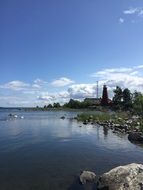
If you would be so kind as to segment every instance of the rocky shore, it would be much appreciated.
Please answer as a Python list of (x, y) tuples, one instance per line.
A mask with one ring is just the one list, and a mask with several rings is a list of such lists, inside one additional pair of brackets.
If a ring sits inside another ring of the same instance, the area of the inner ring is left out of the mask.
[(100, 124), (98, 125), (103, 126), (107, 128), (112, 130), (114, 134), (115, 133), (119, 133), (128, 134), (128, 140), (132, 142), (138, 142), (143, 143), (143, 134), (141, 130), (140, 129), (139, 122), (136, 123), (139, 124), (134, 126), (132, 125), (133, 121), (131, 120), (127, 120), (129, 121), (125, 121), (125, 124), (118, 124), (108, 121), (103, 123), (101, 122), (97, 122), (97, 124)]
[[(133, 116), (129, 118), (125, 118), (117, 117), (117, 115), (114, 119), (105, 119), (104, 117), (103, 122), (101, 118), (99, 119), (95, 119), (95, 116), (97, 115), (86, 115), (85, 113), (84, 118), (80, 118), (81, 115), (77, 115), (79, 116), (72, 118), (68, 118), (71, 120), (76, 120), (83, 124), (84, 125), (79, 125), (79, 127), (82, 127), (87, 125), (91, 125), (96, 126), (96, 125), (105, 127), (103, 128), (106, 129), (111, 129), (113, 133), (128, 135), (128, 140), (132, 142), (135, 142), (143, 144), (143, 130), (141, 127), (141, 118), (138, 116)], [(61, 119), (65, 119), (67, 117), (63, 116), (59, 118)], [(108, 117), (109, 118), (109, 114)]]
[[(113, 133), (117, 133), (128, 134), (128, 139), (132, 142), (136, 142), (143, 143), (143, 133), (141, 129), (141, 127), (140, 118), (137, 116), (132, 116), (131, 118), (127, 118), (123, 119), (124, 118), (117, 117), (113, 119), (110, 119), (102, 121), (97, 119), (94, 119), (94, 116), (90, 115), (87, 120), (82, 121), (83, 125), (89, 125), (87, 124), (103, 126), (104, 128), (111, 129)], [(78, 118), (78, 117), (74, 119), (80, 120)], [(80, 127), (82, 127), (81, 124)]]
[(89, 182), (92, 183), (96, 183), (96, 186), (98, 190), (143, 190), (143, 165), (141, 164), (132, 163), (132, 164), (117, 167), (107, 172), (100, 176), (96, 176), (96, 174), (92, 172), (88, 171), (83, 171), (80, 176), (79, 178), (82, 185)]

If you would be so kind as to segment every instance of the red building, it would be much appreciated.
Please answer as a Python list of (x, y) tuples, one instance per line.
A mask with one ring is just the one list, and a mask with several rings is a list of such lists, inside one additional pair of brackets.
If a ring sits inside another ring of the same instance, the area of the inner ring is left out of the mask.
[(102, 97), (101, 101), (101, 105), (106, 106), (110, 104), (111, 104), (111, 100), (108, 98), (108, 94), (107, 87), (105, 84), (103, 87)]
[(85, 97), (84, 102), (87, 102), (93, 106), (100, 106), (98, 105), (106, 106), (111, 105), (112, 101), (108, 98), (108, 92), (106, 84), (105, 86), (104, 84), (102, 94), (102, 98), (86, 98)]

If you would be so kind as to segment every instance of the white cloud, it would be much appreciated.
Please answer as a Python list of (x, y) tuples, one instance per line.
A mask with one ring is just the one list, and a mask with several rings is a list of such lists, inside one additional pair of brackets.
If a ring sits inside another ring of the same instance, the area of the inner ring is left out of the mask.
[[(66, 88), (68, 89), (64, 91), (58, 91), (56, 92), (52, 90), (54, 92), (49, 92), (48, 83), (40, 79), (36, 79), (32, 84), (28, 84), (21, 81), (12, 81), (8, 83), (1, 85), (0, 84), (0, 88), (14, 90), (11, 95), (16, 96), (14, 97), (10, 96), (11, 91), (10, 93), (9, 91), (9, 96), (7, 96), (7, 91), (1, 91), (0, 103), (2, 107), (4, 105), (11, 106), (34, 106), (38, 105), (41, 106), (46, 105), (50, 103), (56, 102), (60, 102), (62, 104), (69, 101), (70, 98), (75, 99), (82, 100), (87, 97), (96, 97), (97, 90), (97, 86), (96, 82), (94, 83), (76, 84), (72, 84)], [(108, 88), (109, 96), (111, 99), (113, 95), (113, 90), (117, 85), (121, 87), (122, 88), (128, 88), (132, 91), (137, 90), (143, 92), (143, 65), (137, 65), (139, 66), (130, 67), (126, 67), (106, 68), (102, 70), (100, 70), (96, 72), (91, 75), (95, 80), (95, 81), (99, 80), (99, 97), (103, 96), (102, 95), (102, 92), (103, 84), (106, 84)], [(68, 85), (74, 82), (69, 79), (65, 81), (65, 77), (64, 80), (57, 80), (58, 82), (53, 84), (61, 87), (62, 86), (66, 84), (61, 82), (63, 82), (68, 81)], [(34, 85), (39, 85), (40, 87), (36, 86)]]
[(63, 92), (52, 93), (44, 92), (40, 94), (37, 98), (39, 100), (45, 103), (51, 103), (56, 102), (63, 103), (68, 101), (70, 97), (69, 93), (66, 91), (61, 91)]
[[(47, 92), (41, 93), (41, 95), (37, 97), (40, 102), (41, 100), (41, 102), (46, 104), (55, 102), (60, 102), (62, 104), (69, 101), (71, 99), (83, 100), (84, 98), (89, 97), (96, 97), (97, 84), (74, 84), (76, 85), (71, 85), (68, 89), (67, 91), (58, 92), (56, 93), (49, 93)], [(99, 88), (99, 92), (101, 92), (102, 84)]]
[(67, 86), (71, 84), (76, 83), (74, 81), (65, 77), (61, 77), (63, 78), (58, 78), (60, 79), (54, 80), (51, 84), (52, 86), (57, 87), (62, 87)]
[(119, 18), (119, 23), (123, 24), (125, 20), (123, 18)]
[(44, 101), (49, 101), (47, 102), (54, 101), (55, 100), (55, 96), (51, 94), (52, 95), (44, 94), (46, 95), (42, 95), (38, 96), (38, 99)]
[(2, 85), (0, 85), (0, 88), (14, 90), (16, 91), (28, 89), (26, 88), (30, 86), (30, 85), (21, 81), (15, 80), (17, 81), (12, 81)]
[(38, 78), (34, 80), (34, 83), (38, 84), (36, 83), (40, 84), (38, 83), (43, 83), (43, 80), (42, 80)]
[(88, 97), (96, 97), (96, 93), (97, 85), (95, 84), (74, 84), (76, 85), (71, 85), (68, 90), (69, 94), (70, 94), (70, 98), (78, 99), (82, 99)]
[(128, 88), (133, 91), (136, 90), (143, 92), (143, 78), (142, 73), (143, 65), (141, 65), (137, 66), (128, 68), (117, 68), (107, 69), (100, 71), (97, 72), (91, 75), (93, 77), (99, 78), (98, 79), (98, 80), (107, 84), (111, 89), (116, 88), (114, 87), (118, 85), (122, 88)]
[(48, 82), (45, 81), (38, 78), (35, 80), (34, 81), (32, 87), (35, 88), (39, 89), (43, 87), (47, 86)]
[(141, 16), (143, 16), (143, 8), (141, 7), (137, 7), (135, 8), (130, 8), (126, 10), (125, 10), (122, 12), (126, 15), (135, 15), (135, 14), (140, 17)]
[(140, 9), (139, 16), (143, 16), (143, 8), (141, 11)]
[[(129, 18), (131, 23), (133, 23), (133, 24), (142, 22), (143, 16), (143, 7), (133, 7), (135, 8), (131, 7), (123, 11), (124, 17), (127, 16), (129, 17), (127, 18)], [(119, 22), (122, 23), (122, 21), (123, 20), (119, 19)]]
[(69, 99), (70, 97), (70, 96), (69, 92), (65, 91), (61, 91), (63, 92), (59, 92), (57, 95), (58, 98)]
[(128, 9), (123, 11), (124, 14), (131, 14), (129, 15), (137, 13), (139, 10), (139, 8), (130, 8)]
[(41, 79), (37, 78), (38, 79), (34, 80), (34, 84), (39, 84), (40, 85), (47, 84), (49, 83)]
[(121, 68), (117, 68), (105, 69), (92, 74), (91, 77), (99, 77), (103, 75), (107, 75), (109, 73), (111, 74), (114, 73), (112, 74), (117, 73), (128, 73), (132, 71), (133, 71), (134, 68), (127, 68), (119, 67)]
[(139, 69), (143, 68), (143, 65), (140, 65), (133, 68), (138, 69)]
[[(41, 102), (46, 104), (55, 102), (60, 102), (61, 104), (67, 102), (72, 98), (73, 99), (82, 100), (87, 97), (96, 97), (96, 93), (97, 85), (95, 84), (74, 84), (76, 85), (72, 85), (67, 89), (69, 90), (55, 93), (49, 93), (47, 92), (41, 93), (41, 95), (37, 97), (40, 102), (41, 100)], [(102, 86), (101, 87), (102, 89)], [(100, 90), (101, 92), (101, 89)]]
[(22, 81), (16, 80), (8, 82), (9, 83), (1, 84), (0, 87), (2, 89), (6, 89), (16, 91), (21, 91), (26, 94), (34, 94), (42, 89), (42, 90), (46, 88), (47, 88), (48, 83), (47, 82), (40, 79), (37, 79), (32, 82), (34, 83), (29, 84)]

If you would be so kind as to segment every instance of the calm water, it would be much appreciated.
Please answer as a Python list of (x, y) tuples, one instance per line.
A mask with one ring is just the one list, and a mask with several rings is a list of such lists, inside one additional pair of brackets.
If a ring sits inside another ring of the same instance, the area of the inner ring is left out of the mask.
[[(128, 141), (126, 136), (118, 136), (114, 134), (109, 130), (108, 131), (102, 127), (89, 125), (87, 126), (79, 127), (81, 124), (69, 118), (77, 114), (74, 112), (16, 112), (19, 116), (24, 115), (24, 119), (16, 118), (18, 119), (7, 120), (7, 117), (10, 112), (0, 112), (0, 190), (66, 190), (87, 189), (87, 186), (83, 187), (76, 182), (76, 178), (82, 170), (88, 170), (95, 171), (98, 175), (113, 168), (113, 167), (134, 162), (143, 163), (143, 148), (139, 146), (132, 144)], [(65, 114), (67, 118), (63, 120), (59, 118)], [(94, 187), (90, 189), (96, 189)]]

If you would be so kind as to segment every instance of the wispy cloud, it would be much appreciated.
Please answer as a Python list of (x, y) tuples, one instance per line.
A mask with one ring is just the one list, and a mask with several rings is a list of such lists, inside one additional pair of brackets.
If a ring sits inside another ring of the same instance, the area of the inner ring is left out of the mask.
[(138, 14), (139, 16), (143, 16), (143, 7), (139, 12)]
[(124, 15), (135, 15), (139, 17), (142, 17), (143, 15), (143, 7), (136, 7), (134, 8), (130, 8), (123, 11)]
[(128, 18), (131, 18), (130, 22), (133, 23), (137, 23), (143, 20), (143, 7), (131, 7), (123, 11), (123, 14), (121, 18), (119, 18), (119, 23), (122, 23), (120, 24), (124, 23), (125, 19), (126, 18), (126, 21), (127, 19), (126, 17), (128, 16)]
[(48, 82), (45, 81), (41, 79), (37, 78), (38, 79), (34, 80), (32, 87), (39, 89), (48, 85)]
[(30, 86), (30, 84), (26, 83), (25, 83), (21, 81), (15, 80), (17, 81), (12, 81), (2, 85), (0, 85), (0, 88), (8, 89), (17, 91), (26, 89), (26, 88)]
[(126, 21), (122, 18), (119, 18), (119, 23), (122, 24)]
[(130, 8), (128, 9), (123, 11), (124, 14), (129, 14), (129, 15), (133, 14), (138, 13), (140, 9), (138, 8)]
[(52, 81), (51, 85), (55, 87), (62, 87), (67, 86), (71, 84), (76, 83), (74, 81), (70, 79), (65, 77), (60, 77), (62, 78), (57, 79), (53, 81)]
[(33, 94), (33, 92), (41, 89), (47, 87), (48, 84), (49, 83), (45, 81), (40, 79), (37, 79), (32, 82), (34, 83), (29, 84), (31, 83), (26, 83), (22, 81), (16, 80), (8, 82), (4, 84), (1, 84), (0, 87), (2, 89), (6, 89), (16, 91), (23, 91), (25, 93), (32, 92)]

